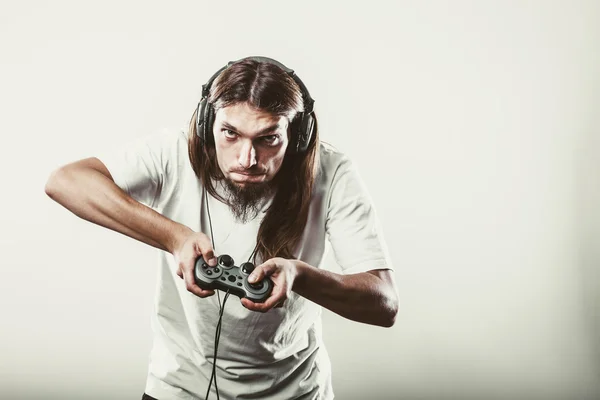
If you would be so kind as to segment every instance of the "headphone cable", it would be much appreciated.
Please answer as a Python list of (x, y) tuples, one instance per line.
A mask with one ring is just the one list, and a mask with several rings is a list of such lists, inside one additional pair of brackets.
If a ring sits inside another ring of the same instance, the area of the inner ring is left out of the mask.
[(219, 318), (215, 334), (215, 343), (213, 357), (213, 363), (211, 375), (205, 398), (208, 399), (212, 385), (214, 379), (215, 388), (217, 396), (217, 400), (220, 400), (219, 392), (217, 383), (216, 366), (216, 361), (220, 336), (221, 333), (222, 319), (225, 304), (231, 292), (228, 290), (223, 301), (223, 303), (220, 307)]
[(255, 256), (255, 252), (256, 253), (259, 246), (259, 243), (257, 239), (257, 243), (248, 260), (249, 263), (253, 258)]
[[(222, 324), (222, 318), (226, 302), (230, 294), (230, 290), (227, 291), (222, 304), (220, 298), (219, 291), (216, 289), (219, 306), (219, 317), (215, 333), (215, 341), (213, 357), (213, 363), (211, 375), (205, 398), (207, 400), (214, 380), (214, 383), (217, 396), (217, 400), (220, 400), (219, 392), (217, 383), (216, 366), (216, 362)], [(214, 234), (213, 230), (207, 191), (203, 187), (205, 201), (209, 222), (213, 252), (216, 253), (214, 241)], [(249, 263), (253, 258), (258, 249), (259, 245), (258, 241), (248, 260)]]
[[(216, 369), (216, 360), (219, 340), (221, 331), (222, 317), (224, 310), (225, 303), (229, 295), (229, 290), (227, 293), (222, 304), (221, 303), (219, 292), (220, 291), (216, 290), (217, 294), (218, 301), (219, 307), (219, 318), (216, 329), (215, 336), (215, 344), (213, 358), (213, 365), (210, 379), (206, 394), (205, 399), (208, 399), (213, 380), (214, 380), (215, 387), (217, 395), (217, 400), (220, 400), (219, 393), (217, 384)], [(216, 253), (212, 223), (208, 198), (208, 194), (205, 187), (203, 189), (205, 202), (208, 216), (212, 247), (214, 256)]]

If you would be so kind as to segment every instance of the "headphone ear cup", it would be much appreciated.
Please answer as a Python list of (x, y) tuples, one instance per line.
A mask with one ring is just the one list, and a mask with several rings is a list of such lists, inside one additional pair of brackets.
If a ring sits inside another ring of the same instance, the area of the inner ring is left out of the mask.
[(206, 98), (203, 98), (198, 104), (196, 112), (196, 134), (200, 139), (200, 143), (204, 145), (204, 134), (205, 114)]
[(314, 118), (312, 112), (307, 115), (303, 114), (298, 122), (297, 132), (297, 137), (296, 152), (301, 153), (306, 151), (311, 143), (313, 137), (314, 131)]
[(200, 140), (200, 144), (204, 145), (211, 142), (212, 134), (212, 126), (214, 119), (214, 112), (211, 104), (205, 98), (200, 101), (198, 106), (197, 113), (197, 120), (196, 133)]
[(205, 143), (209, 143), (210, 144), (214, 143), (213, 124), (214, 124), (215, 114), (212, 104), (207, 102), (204, 113), (205, 117), (204, 130), (203, 134)]

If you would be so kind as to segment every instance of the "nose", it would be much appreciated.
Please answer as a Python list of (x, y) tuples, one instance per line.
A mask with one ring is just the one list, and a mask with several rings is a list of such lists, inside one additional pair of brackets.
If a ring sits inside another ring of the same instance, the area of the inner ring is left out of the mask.
[(253, 145), (252, 141), (245, 141), (242, 145), (238, 159), (238, 162), (243, 168), (248, 169), (257, 164), (256, 155), (256, 151)]

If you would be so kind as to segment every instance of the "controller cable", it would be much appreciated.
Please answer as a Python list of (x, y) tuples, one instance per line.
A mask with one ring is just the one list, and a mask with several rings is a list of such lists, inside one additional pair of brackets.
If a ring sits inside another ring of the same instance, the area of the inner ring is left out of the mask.
[[(211, 390), (213, 379), (217, 396), (217, 400), (220, 400), (217, 382), (216, 367), (216, 362), (218, 347), (221, 331), (223, 313), (225, 304), (230, 294), (230, 290), (228, 288), (222, 304), (220, 298), (219, 291), (216, 289), (219, 306), (219, 317), (215, 334), (215, 341), (213, 357), (213, 363), (211, 375), (205, 398), (207, 400)], [(216, 252), (214, 240), (214, 236), (209, 206), (207, 192), (204, 188), (204, 196), (209, 222), (213, 252)], [(258, 243), (257, 243), (248, 260), (248, 263), (253, 258), (258, 248)]]
[[(218, 400), (220, 399), (217, 382), (216, 369), (216, 361), (219, 341), (220, 337), (222, 322), (222, 318), (225, 304), (231, 292), (228, 290), (224, 298), (223, 303), (221, 303), (219, 292), (218, 290), (214, 290), (217, 292), (217, 296), (219, 305), (219, 317), (215, 333), (215, 341), (213, 357), (213, 363), (211, 375), (205, 398), (208, 399), (212, 385), (214, 379), (215, 388)], [(214, 236), (212, 224), (208, 199), (207, 192), (204, 188), (204, 196), (209, 222), (213, 252), (216, 253), (215, 245), (214, 240)]]

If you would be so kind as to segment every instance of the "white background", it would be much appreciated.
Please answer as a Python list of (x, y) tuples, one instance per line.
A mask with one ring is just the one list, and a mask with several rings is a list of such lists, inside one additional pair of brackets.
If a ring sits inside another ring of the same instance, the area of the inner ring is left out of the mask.
[(201, 86), (225, 62), (250, 55), (270, 56), (295, 69), (315, 97), (322, 137), (353, 157), (377, 207), (395, 267), (400, 296), (400, 312), (395, 327), (388, 329), (359, 324), (325, 312), (325, 339), (333, 361), (335, 394), (341, 399), (499, 399), (591, 400), (600, 398), (600, 140), (599, 136), (600, 6), (596, 1), (411, 1), (400, 2), (234, 1), (3, 1), (0, 7), (0, 165), (1, 169), (0, 390), (1, 399), (139, 399), (143, 391), (151, 337), (149, 322), (154, 294), (156, 249), (79, 219), (44, 195), (44, 183), (55, 168), (165, 128), (185, 126), (199, 98)]

